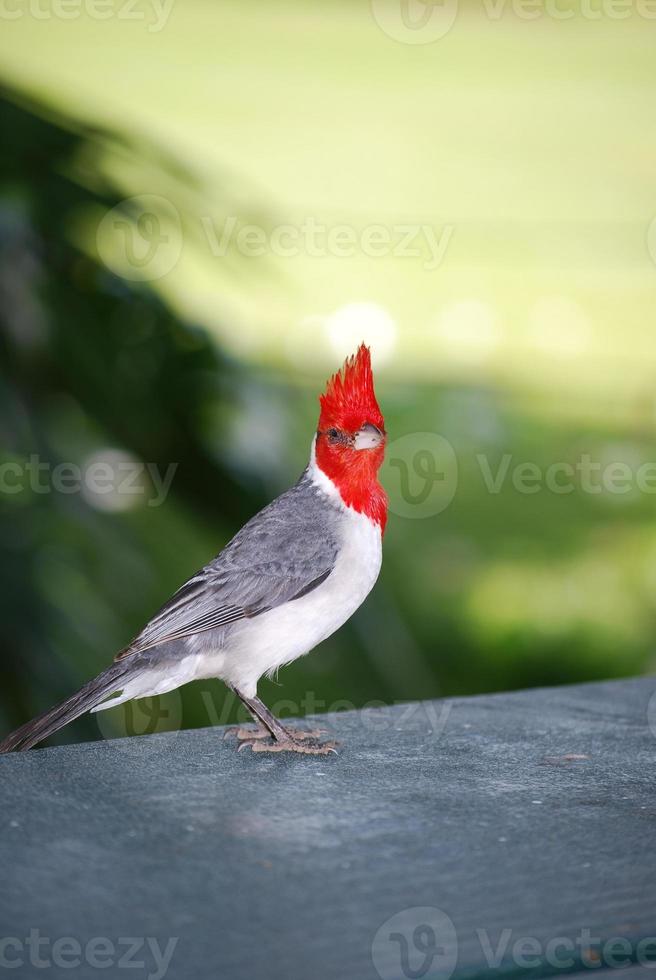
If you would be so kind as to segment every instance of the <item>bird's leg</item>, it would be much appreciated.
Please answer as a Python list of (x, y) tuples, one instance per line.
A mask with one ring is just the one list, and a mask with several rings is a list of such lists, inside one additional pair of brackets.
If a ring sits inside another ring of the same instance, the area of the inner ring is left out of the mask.
[(289, 739), (290, 735), (284, 727), (275, 717), (258, 697), (248, 698), (237, 689), (233, 688), (235, 692), (259, 726), (263, 726), (267, 733), (275, 740), (280, 741), (284, 741)]
[(317, 740), (323, 731), (308, 731), (286, 728), (275, 717), (258, 697), (248, 698), (236, 688), (232, 688), (258, 724), (256, 731), (240, 728), (236, 730), (237, 737), (241, 742), (240, 749), (249, 744), (253, 752), (278, 752), (291, 751), (303, 754), (323, 754), (336, 753), (336, 742), (321, 743)]

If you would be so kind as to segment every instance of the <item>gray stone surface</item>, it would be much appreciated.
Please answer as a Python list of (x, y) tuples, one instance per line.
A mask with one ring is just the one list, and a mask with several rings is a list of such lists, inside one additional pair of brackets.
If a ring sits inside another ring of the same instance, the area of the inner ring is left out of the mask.
[[(339, 757), (261, 756), (240, 752), (219, 728), (42, 750), (0, 758), (0, 939), (6, 962), (23, 960), (22, 968), (0, 968), (0, 977), (160, 977), (152, 951), (177, 938), (167, 976), (200, 980), (367, 980), (458, 975), (552, 974), (563, 968), (590, 975), (585, 963), (610, 970), (601, 942), (627, 936), (632, 958), (655, 949), (637, 942), (656, 935), (655, 738), (649, 724), (654, 678), (420, 704), (322, 717), (344, 743)], [(48, 969), (34, 965), (35, 954), (25, 942), (39, 937), (41, 962), (59, 962)], [(560, 937), (572, 944), (574, 955), (564, 945), (549, 953), (547, 943)], [(125, 940), (151, 940), (132, 956)], [(145, 965), (128, 969), (126, 957)]]

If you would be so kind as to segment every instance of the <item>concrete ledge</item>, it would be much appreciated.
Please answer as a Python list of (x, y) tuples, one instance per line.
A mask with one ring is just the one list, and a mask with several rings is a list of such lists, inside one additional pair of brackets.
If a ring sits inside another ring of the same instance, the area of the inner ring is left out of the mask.
[[(656, 935), (656, 863), (654, 843), (656, 738), (648, 725), (655, 679), (638, 679), (321, 716), (344, 744), (339, 757), (255, 756), (224, 740), (221, 728), (49, 749), (0, 758), (0, 965), (0, 977), (120, 977), (129, 960), (143, 964), (124, 975), (202, 980), (355, 980), (530, 973), (536, 976), (613, 965), (602, 945), (615, 937), (627, 938), (634, 963), (647, 954), (638, 942)], [(129, 952), (127, 938), (142, 946)], [(567, 940), (554, 951), (549, 941)]]

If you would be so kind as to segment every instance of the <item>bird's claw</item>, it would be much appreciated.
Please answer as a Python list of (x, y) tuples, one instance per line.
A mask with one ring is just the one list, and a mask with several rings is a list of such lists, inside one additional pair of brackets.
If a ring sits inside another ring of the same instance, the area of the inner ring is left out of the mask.
[(292, 739), (286, 740), (271, 740), (264, 741), (255, 740), (251, 741), (243, 741), (239, 747), (239, 752), (248, 745), (254, 753), (272, 753), (291, 752), (309, 755), (322, 755), (337, 754), (337, 743), (333, 742), (322, 743)]
[(224, 737), (235, 736), (240, 743), (237, 750), (241, 752), (246, 747), (250, 747), (253, 752), (264, 753), (294, 752), (298, 754), (317, 755), (337, 754), (338, 743), (332, 741), (320, 742), (318, 737), (328, 733), (322, 729), (310, 730), (295, 729), (289, 732), (287, 738), (279, 739), (273, 739), (268, 731), (262, 727), (252, 728), (240, 728), (227, 729)]

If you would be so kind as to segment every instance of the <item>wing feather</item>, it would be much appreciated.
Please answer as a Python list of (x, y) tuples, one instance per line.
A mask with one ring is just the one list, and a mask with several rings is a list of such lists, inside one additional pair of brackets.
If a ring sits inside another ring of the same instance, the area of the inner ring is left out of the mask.
[(180, 587), (117, 659), (141, 652), (164, 643), (207, 631), (225, 627), (306, 595), (325, 581), (333, 569), (339, 548), (335, 510), (307, 479), (302, 480), (249, 521), (216, 558)]

